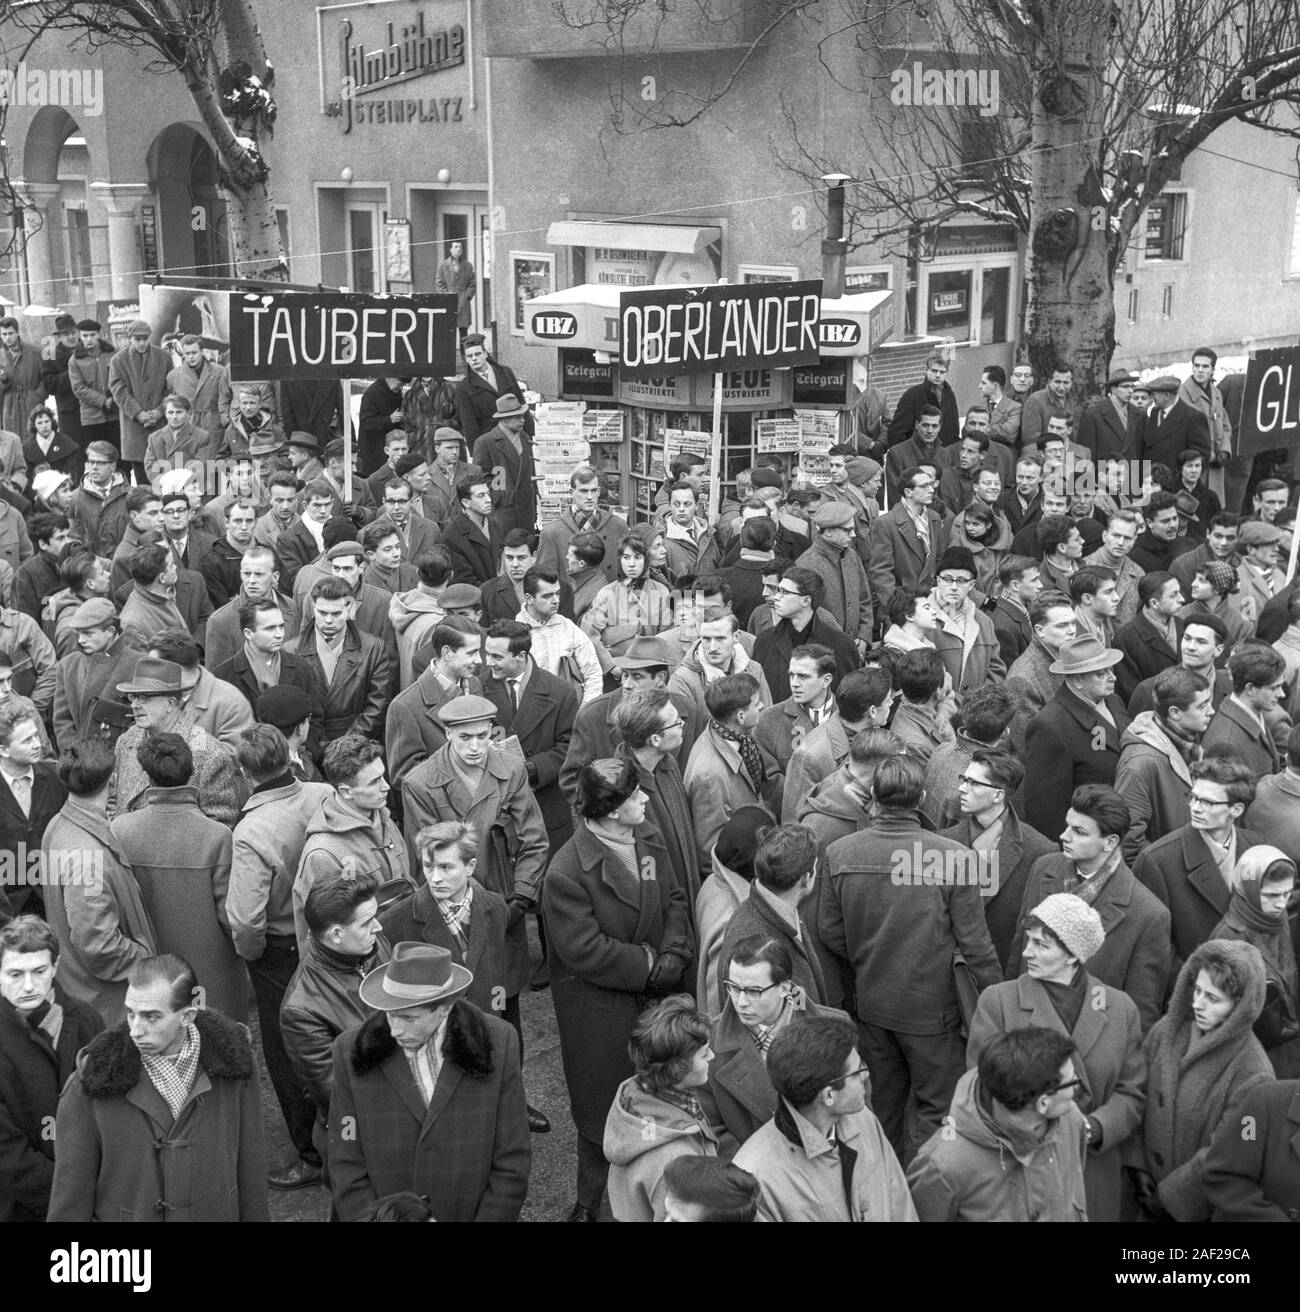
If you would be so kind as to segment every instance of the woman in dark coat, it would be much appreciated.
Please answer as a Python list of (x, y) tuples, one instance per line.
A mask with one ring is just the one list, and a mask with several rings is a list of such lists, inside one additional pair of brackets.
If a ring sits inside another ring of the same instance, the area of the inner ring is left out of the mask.
[(1230, 882), (1231, 894), (1227, 911), (1210, 937), (1252, 943), (1262, 955), (1266, 975), (1263, 1008), (1254, 1028), (1279, 1080), (1300, 1077), (1300, 991), (1295, 947), (1287, 912), (1289, 899), (1296, 882), (1296, 866), (1283, 851), (1270, 845), (1257, 845), (1240, 854)]
[(561, 1043), (562, 1060), (578, 1139), (577, 1201), (568, 1220), (595, 1221), (609, 1168), (602, 1149), (606, 1119), (619, 1085), (633, 1073), (627, 1044), (647, 998), (679, 991), (693, 953), (686, 898), (682, 889), (659, 873), (667, 869), (664, 849), (643, 835), (647, 800), (631, 763), (607, 759), (584, 765), (577, 780), (578, 820), (574, 835), (553, 859), (542, 887), (553, 1001)]
[(1022, 977), (984, 990), (969, 1028), (967, 1064), (974, 1067), (984, 1046), (997, 1035), (1032, 1026), (1057, 1030), (1075, 1041), (1076, 1072), (1081, 1080), (1075, 1099), (1089, 1122), (1085, 1181), (1088, 1221), (1121, 1221), (1122, 1196), (1121, 1149), (1142, 1123), (1146, 1071), (1137, 1006), (1126, 993), (1101, 983), (1087, 973), (1083, 965), (1105, 942), (1101, 916), (1074, 894), (1053, 894), (1035, 906), (1027, 921)]
[(1236, 1123), (1237, 1105), (1246, 1092), (1272, 1079), (1272, 1068), (1252, 1028), (1264, 1004), (1266, 971), (1258, 950), (1248, 943), (1213, 940), (1196, 949), (1181, 970), (1166, 1014), (1149, 1032), (1144, 1049), (1148, 1067), (1144, 1127), (1134, 1182), (1141, 1211), (1152, 1220), (1208, 1221), (1211, 1209), (1201, 1179), (1212, 1136), (1221, 1125)]

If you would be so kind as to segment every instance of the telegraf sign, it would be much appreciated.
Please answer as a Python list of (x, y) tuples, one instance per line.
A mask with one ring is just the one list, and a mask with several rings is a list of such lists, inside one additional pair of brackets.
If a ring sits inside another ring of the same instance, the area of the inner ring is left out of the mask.
[(621, 374), (631, 379), (766, 368), (786, 368), (818, 360), (821, 280), (774, 284), (660, 287), (624, 291), (620, 296)]
[(387, 297), (347, 294), (276, 293), (272, 294), (230, 293), (230, 375), (234, 381), (342, 377), (424, 376), (456, 372), (457, 300), (456, 294), (423, 294)]

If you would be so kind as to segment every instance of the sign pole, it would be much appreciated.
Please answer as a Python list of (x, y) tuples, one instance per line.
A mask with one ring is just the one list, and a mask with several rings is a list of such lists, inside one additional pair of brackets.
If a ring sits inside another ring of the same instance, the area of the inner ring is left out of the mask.
[(343, 394), (342, 419), (342, 438), (344, 443), (343, 462), (343, 498), (345, 502), (352, 502), (353, 458), (353, 441), (350, 400), (350, 379), (342, 378), (341, 383)]
[(713, 397), (709, 505), (708, 515), (710, 528), (717, 525), (720, 512), (722, 439), (722, 405), (723, 373), (714, 373), (714, 392)]

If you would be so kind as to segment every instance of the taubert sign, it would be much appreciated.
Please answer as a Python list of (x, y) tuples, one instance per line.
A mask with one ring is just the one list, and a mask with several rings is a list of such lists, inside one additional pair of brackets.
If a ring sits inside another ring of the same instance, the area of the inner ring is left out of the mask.
[(763, 368), (783, 368), (818, 361), (821, 281), (811, 281), (742, 285), (659, 287), (629, 290), (620, 294), (621, 370), (623, 377), (637, 378)]
[(423, 294), (400, 297), (302, 293), (250, 294), (230, 293), (230, 367), (232, 380), (244, 380), (446, 374), (455, 372), (457, 297), (453, 294)]

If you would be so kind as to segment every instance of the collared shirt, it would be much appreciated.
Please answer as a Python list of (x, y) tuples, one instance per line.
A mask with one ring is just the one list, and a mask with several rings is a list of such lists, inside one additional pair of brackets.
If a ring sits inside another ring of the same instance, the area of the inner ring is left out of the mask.
[(922, 506), (919, 515), (907, 498), (902, 498), (902, 504), (912, 521), (927, 555), (931, 554), (933, 548), (927, 511)]
[(1257, 724), (1267, 738), (1269, 732), (1267, 724), (1262, 714), (1248, 705), (1235, 692), (1230, 695), (1230, 699), (1249, 717)]
[(808, 705), (803, 706), (804, 712), (814, 727), (823, 723), (835, 712), (835, 701), (833, 696), (828, 692), (819, 708)]
[(1231, 876), (1236, 864), (1237, 846), (1237, 827), (1231, 826), (1227, 845), (1222, 844), (1207, 831), (1199, 831), (1214, 861), (1225, 888), (1231, 889)]
[(342, 629), (332, 642), (324, 638), (321, 634), (317, 633), (317, 655), (323, 670), (325, 684), (327, 688), (332, 684), (346, 636), (346, 629)]
[(34, 768), (29, 765), (21, 774), (13, 775), (6, 771), (0, 771), (3, 776), (5, 782), (25, 816), (29, 815), (32, 801), (32, 792), (34, 784)]
[(323, 538), (323, 524), (318, 524), (308, 515), (301, 516), (301, 522), (311, 536), (319, 552), (323, 553), (325, 549)]
[(752, 895), (764, 902), (790, 931), (796, 942), (802, 943), (802, 923), (797, 908), (791, 906), (762, 885), (759, 881), (755, 880), (751, 885)]

